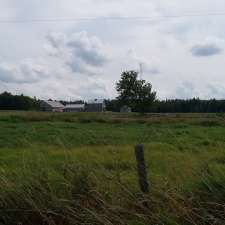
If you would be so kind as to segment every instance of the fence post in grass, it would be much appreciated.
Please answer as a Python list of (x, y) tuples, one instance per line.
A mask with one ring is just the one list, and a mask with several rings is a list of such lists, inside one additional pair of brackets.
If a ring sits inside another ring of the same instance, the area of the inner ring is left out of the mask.
[(139, 144), (135, 146), (135, 152), (137, 164), (137, 169), (139, 181), (140, 188), (143, 193), (149, 193), (149, 184), (147, 180), (147, 175), (145, 163), (144, 154), (144, 150), (143, 145)]

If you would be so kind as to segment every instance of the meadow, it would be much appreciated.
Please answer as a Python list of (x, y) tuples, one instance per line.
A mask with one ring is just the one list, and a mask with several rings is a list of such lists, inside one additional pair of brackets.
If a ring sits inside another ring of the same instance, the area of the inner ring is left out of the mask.
[[(54, 113), (1, 111), (0, 117), (0, 224), (9, 225), (15, 224), (26, 225), (30, 224), (63, 225), (81, 224), (86, 225), (118, 225), (122, 224), (131, 225), (186, 225), (225, 224), (225, 114), (151, 114), (141, 115), (137, 114), (101, 113)], [(150, 188), (150, 194), (144, 194), (139, 190), (134, 151), (134, 146), (139, 143), (143, 143), (145, 151), (145, 157)]]

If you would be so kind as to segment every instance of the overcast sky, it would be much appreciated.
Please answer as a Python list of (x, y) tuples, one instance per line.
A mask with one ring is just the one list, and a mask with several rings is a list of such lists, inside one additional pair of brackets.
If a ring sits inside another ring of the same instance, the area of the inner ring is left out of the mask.
[[(191, 0), (187, 1), (175, 0), (59, 0), (0, 0), (0, 92), (7, 91), (18, 94), (22, 93), (44, 99), (52, 98), (69, 100), (97, 98), (111, 98), (116, 96), (115, 83), (119, 78), (122, 71), (127, 70), (139, 70), (142, 63), (143, 73), (142, 77), (153, 84), (153, 88), (157, 91), (158, 98), (190, 98), (195, 96), (202, 98), (225, 98), (225, 15), (211, 16), (206, 14), (225, 13), (225, 0)], [(96, 18), (92, 20), (69, 20), (76, 18)], [(111, 18), (126, 17), (131, 19), (110, 19)], [(35, 20), (45, 20), (42, 22), (31, 22)], [(142, 19), (138, 17), (147, 17), (152, 19)], [(49, 20), (57, 20), (54, 22), (46, 22)], [(140, 19), (133, 19), (129, 17), (135, 17)], [(176, 17), (171, 19), (171, 15)], [(199, 16), (203, 14), (207, 16)]]

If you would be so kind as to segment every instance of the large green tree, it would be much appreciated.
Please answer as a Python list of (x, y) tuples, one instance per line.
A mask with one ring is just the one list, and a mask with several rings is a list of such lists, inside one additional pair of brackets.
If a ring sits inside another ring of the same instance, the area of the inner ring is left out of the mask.
[(138, 79), (138, 72), (134, 71), (127, 71), (122, 73), (121, 78), (116, 84), (116, 88), (119, 94), (118, 99), (121, 105), (126, 105), (131, 107), (133, 111), (144, 113), (150, 111), (152, 104), (155, 101), (156, 97), (156, 92), (152, 91), (152, 85), (144, 80), (140, 79)]

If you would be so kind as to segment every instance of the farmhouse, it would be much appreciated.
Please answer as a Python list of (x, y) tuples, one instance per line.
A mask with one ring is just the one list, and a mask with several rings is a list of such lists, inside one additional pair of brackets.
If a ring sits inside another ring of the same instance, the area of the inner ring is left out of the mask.
[(93, 99), (95, 100), (90, 100), (87, 102), (85, 107), (85, 111), (90, 112), (104, 112), (106, 108), (105, 101), (102, 99)]
[(80, 112), (84, 111), (89, 112), (104, 112), (106, 108), (105, 101), (102, 99), (93, 99), (95, 100), (90, 100), (85, 104), (69, 104), (65, 106), (59, 102), (57, 101), (47, 100), (49, 101), (41, 101), (41, 109), (42, 111), (51, 112)]
[(65, 112), (81, 112), (85, 110), (85, 105), (83, 104), (68, 104), (70, 105), (66, 105), (63, 110)]
[(64, 107), (65, 106), (60, 103), (61, 102), (55, 101), (41, 101), (41, 109), (42, 111), (51, 112), (63, 112)]

